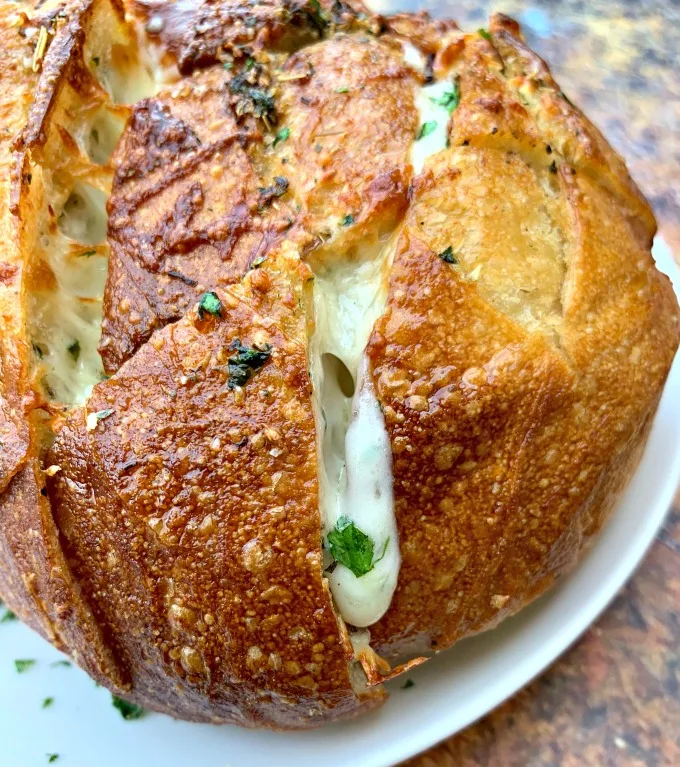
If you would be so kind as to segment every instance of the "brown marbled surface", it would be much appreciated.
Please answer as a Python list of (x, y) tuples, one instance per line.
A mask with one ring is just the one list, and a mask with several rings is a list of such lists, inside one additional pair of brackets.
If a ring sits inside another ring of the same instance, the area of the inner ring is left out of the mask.
[[(541, 677), (481, 721), (408, 764), (413, 767), (680, 767), (680, 493), (665, 527), (639, 570), (601, 619)], [(564, 91), (591, 117), (626, 160), (635, 179), (655, 208), (662, 234), (680, 256), (680, 2), (676, 0), (593, 0), (534, 0), (531, 4), (512, 0), (418, 2), (414, 0), (374, 0), (371, 6), (384, 11), (426, 9), (434, 14), (455, 18), (464, 30), (485, 26), (490, 11), (500, 10), (521, 21), (529, 44), (549, 62)]]

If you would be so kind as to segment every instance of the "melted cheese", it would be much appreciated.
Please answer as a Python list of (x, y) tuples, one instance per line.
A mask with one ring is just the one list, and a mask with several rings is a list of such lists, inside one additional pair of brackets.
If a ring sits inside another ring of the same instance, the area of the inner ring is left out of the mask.
[(59, 209), (55, 197), (52, 202), (57, 206), (57, 228), (44, 225), (40, 238), (40, 255), (56, 284), (47, 284), (43, 290), (39, 286), (30, 296), (30, 332), (43, 391), (51, 399), (70, 404), (81, 404), (87, 399), (95, 383), (103, 379), (103, 369), (98, 350), (102, 312), (102, 298), (107, 274), (106, 217), (106, 195), (99, 190), (79, 184)]
[(396, 585), (400, 564), (398, 537), (394, 515), (392, 479), (391, 449), (383, 415), (372, 384), (364, 351), (374, 323), (384, 310), (387, 296), (386, 260), (385, 255), (362, 262), (341, 264), (315, 278), (314, 299), (316, 330), (311, 346), (311, 371), (316, 400), (320, 462), (320, 500), (324, 536), (334, 529), (340, 517), (348, 518), (373, 541), (375, 566), (369, 573), (359, 577), (339, 562), (328, 573), (328, 580), (337, 606), (344, 620), (354, 626), (365, 627), (377, 621), (388, 608)]
[(448, 110), (436, 102), (446, 93), (451, 91), (453, 86), (448, 80), (440, 80), (417, 89), (416, 104), (419, 115), (419, 128), (428, 123), (434, 123), (434, 130), (426, 136), (417, 139), (412, 143), (410, 158), (415, 173), (419, 173), (422, 169), (427, 158), (445, 149), (447, 145), (449, 114)]
[[(90, 174), (80, 172), (71, 178), (64, 172), (54, 176), (48, 167), (43, 168), (45, 181), (44, 208), (40, 213), (39, 238), (35, 255), (39, 277), (28, 297), (28, 322), (33, 351), (32, 370), (43, 393), (48, 399), (69, 405), (82, 404), (87, 400), (95, 384), (105, 378), (98, 348), (101, 332), (103, 296), (108, 267), (107, 220), (106, 204), (109, 196), (112, 173), (108, 163), (125, 124), (126, 110), (111, 102), (131, 104), (158, 91), (158, 79), (136, 67), (132, 77), (129, 70), (119, 72), (102, 54), (101, 64), (90, 69), (104, 90), (98, 93), (99, 105), (97, 109), (80, 109), (78, 104), (69, 114), (74, 120), (64, 128), (75, 140), (79, 156), (73, 158), (75, 167), (82, 168), (90, 164)], [(92, 185), (74, 179), (83, 176), (91, 181)]]

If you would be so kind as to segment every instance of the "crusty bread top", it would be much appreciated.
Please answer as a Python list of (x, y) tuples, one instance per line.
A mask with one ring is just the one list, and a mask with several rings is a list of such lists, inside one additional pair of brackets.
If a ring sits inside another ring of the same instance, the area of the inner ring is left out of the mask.
[[(417, 14), (383, 18), (345, 2), (129, 2), (125, 9), (108, 0), (42, 6), (25, 19), (14, 5), (1, 7), (3, 83), (0, 104), (8, 131), (1, 148), (4, 254), (0, 268), (1, 345), (0, 438), (11, 447), (0, 456), (0, 589), (11, 608), (108, 687), (150, 707), (190, 719), (290, 728), (311, 726), (376, 706), (385, 694), (357, 673), (347, 628), (334, 609), (324, 574), (318, 491), (319, 452), (308, 366), (313, 333), (312, 272), (374, 256), (390, 264), (386, 309), (374, 326), (366, 354), (391, 443), (402, 568), (392, 606), (370, 630), (372, 647), (391, 659), (444, 648), (463, 636), (487, 629), (536, 597), (577, 560), (634, 470), (679, 340), (678, 307), (668, 280), (655, 269), (650, 253), (655, 219), (617, 154), (557, 86), (544, 63), (525, 47), (516, 24), (501, 15), (491, 20), (490, 39)], [(51, 386), (37, 333), (45, 331), (40, 310), (65, 279), (48, 256), (49, 248), (62, 248), (63, 263), (107, 270), (105, 296), (86, 297), (103, 317), (100, 351), (107, 374), (83, 406), (74, 407)], [(409, 151), (420, 126), (414, 95), (428, 78), (447, 76), (459, 87), (460, 101), (447, 122), (448, 145), (414, 175)], [(108, 242), (86, 243), (64, 234), (59, 212), (84, 184), (108, 196)], [(144, 72), (135, 35), (146, 25), (148, 45), (164, 66), (178, 66), (182, 79), (132, 104), (118, 104)], [(231, 386), (230, 365), (242, 347), (263, 355), (245, 386)], [(92, 136), (103, 117), (126, 126), (112, 159)], [(389, 667), (365, 649), (357, 654), (375, 685)], [(404, 62), (402, 43), (416, 45), (426, 63), (424, 72)], [(214, 291), (220, 310), (208, 313), (195, 303), (206, 290)]]

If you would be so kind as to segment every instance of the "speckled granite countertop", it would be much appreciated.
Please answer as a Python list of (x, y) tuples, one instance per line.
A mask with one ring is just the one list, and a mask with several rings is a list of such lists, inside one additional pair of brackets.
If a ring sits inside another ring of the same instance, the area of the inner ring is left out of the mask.
[[(409, 763), (410, 767), (675, 767), (680, 763), (680, 493), (664, 530), (638, 572), (598, 623), (542, 677), (477, 724)], [(626, 160), (632, 174), (656, 210), (660, 231), (680, 258), (680, 0), (538, 0), (528, 3), (511, 0), (431, 2), (376, 0), (370, 4), (381, 11), (427, 9), (433, 14), (455, 18), (464, 30), (484, 26), (490, 12), (499, 10), (520, 20), (528, 41), (548, 62), (564, 90), (600, 128)]]

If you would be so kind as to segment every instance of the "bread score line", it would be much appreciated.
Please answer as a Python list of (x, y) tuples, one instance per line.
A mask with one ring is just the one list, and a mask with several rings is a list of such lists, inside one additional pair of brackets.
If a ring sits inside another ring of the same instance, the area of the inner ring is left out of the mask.
[[(670, 286), (650, 259), (655, 220), (618, 156), (557, 87), (544, 63), (524, 46), (516, 23), (495, 15), (487, 32), (463, 35), (453, 23), (404, 14), (383, 18), (346, 3), (113, 3), (99, 1), (2, 7), (4, 115), (2, 309), (2, 478), (0, 504), (0, 595), (17, 614), (118, 695), (182, 718), (281, 728), (308, 727), (373, 708), (386, 698), (380, 682), (461, 638), (492, 627), (536, 597), (573, 564), (598, 530), (636, 465), (678, 342), (678, 308)], [(338, 552), (360, 541), (360, 565)]]

